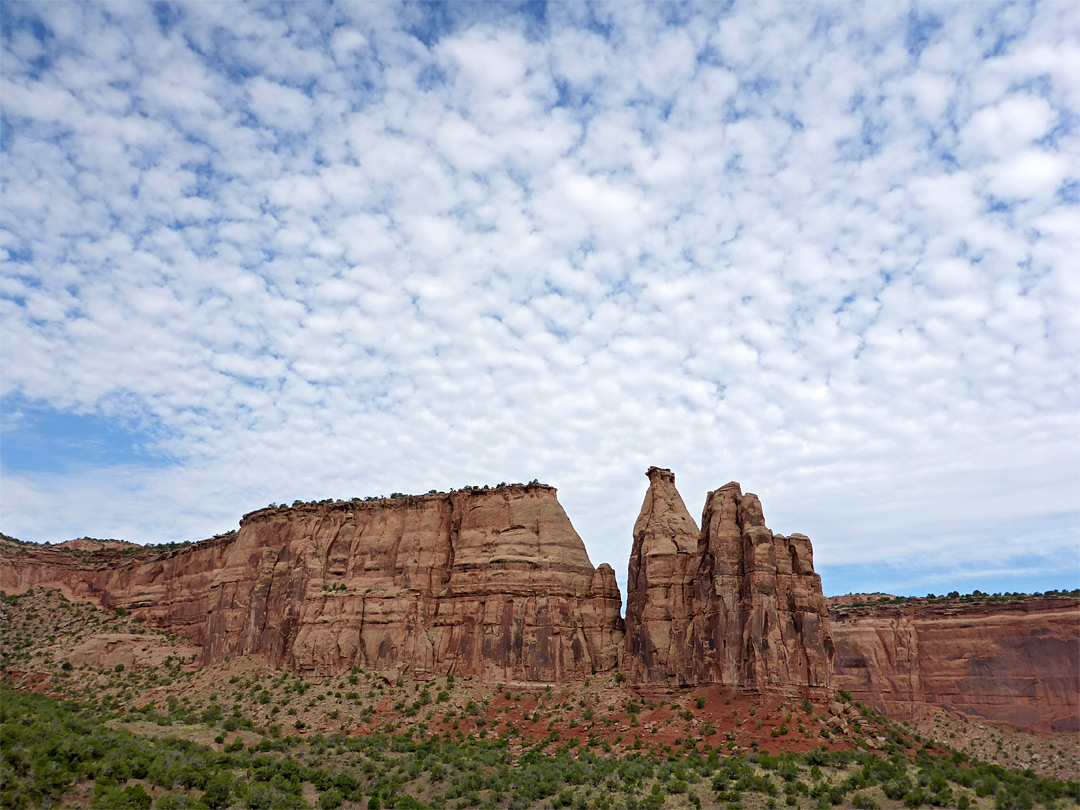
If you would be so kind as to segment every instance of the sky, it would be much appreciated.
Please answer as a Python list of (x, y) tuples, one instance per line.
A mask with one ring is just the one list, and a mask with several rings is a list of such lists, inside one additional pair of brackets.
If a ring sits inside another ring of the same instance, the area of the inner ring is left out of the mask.
[(86, 536), (148, 542), (196, 540), (236, 527), (241, 514), (271, 504), (536, 480), (553, 485), (595, 564), (612, 563), (622, 586), (649, 465), (671, 468), (691, 514), (699, 515), (707, 493), (734, 479), (760, 496), (772, 530), (810, 535), (825, 592), (1028, 591), (1080, 587), (1080, 14), (1074, 2), (821, 3), (27, 3), (0, 3), (0, 416), (0, 530), (39, 543)]

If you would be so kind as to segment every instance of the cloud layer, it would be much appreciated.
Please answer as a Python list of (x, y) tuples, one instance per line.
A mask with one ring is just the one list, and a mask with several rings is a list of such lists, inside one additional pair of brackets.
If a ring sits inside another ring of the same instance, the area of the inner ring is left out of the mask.
[(889, 587), (919, 591), (942, 577), (973, 587), (1046, 575), (1046, 587), (1074, 587), (1080, 577), (1080, 272), (1080, 31), (1072, 5), (1038, 4), (699, 5), (553, 4), (517, 14), (491, 4), (402, 5), (16, 4), (2, 6), (3, 346), (4, 444), (32, 441), (41, 414), (86, 415), (137, 433), (143, 455), (104, 463), (76, 454), (59, 470), (4, 460), (3, 531), (42, 541), (84, 534), (159, 541), (202, 537), (269, 501), (378, 494), (537, 478), (554, 485), (594, 558), (623, 570), (649, 464), (673, 467), (691, 510), (730, 478), (761, 495), (773, 529), (811, 535), (828, 590)]

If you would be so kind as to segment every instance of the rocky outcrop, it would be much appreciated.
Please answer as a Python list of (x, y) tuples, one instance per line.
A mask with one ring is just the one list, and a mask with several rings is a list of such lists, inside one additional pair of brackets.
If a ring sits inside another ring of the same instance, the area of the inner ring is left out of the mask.
[(195, 647), (170, 643), (167, 637), (154, 634), (112, 633), (96, 633), (81, 641), (65, 655), (66, 659), (75, 666), (85, 665), (111, 670), (119, 665), (130, 670), (139, 670), (161, 665), (171, 658), (185, 661), (198, 656), (200, 650)]
[(594, 567), (550, 486), (516, 486), (438, 494), (385, 501), (336, 503), (261, 510), (245, 516), (238, 532), (160, 556), (148, 550), (117, 565), (97, 566), (54, 551), (5, 548), (0, 585), (11, 592), (41, 585), (60, 586), (69, 597), (92, 599), (107, 607), (124, 608), (157, 627), (184, 635), (200, 648), (202, 663), (218, 662), (229, 656), (257, 654), (295, 671), (332, 675), (356, 666), (421, 678), (452, 672), (494, 682), (558, 682), (581, 679), (616, 666), (622, 641), (621, 599), (611, 566)]
[(653, 467), (647, 472), (651, 483), (637, 521), (629, 568), (625, 658), (641, 684), (671, 688), (713, 683), (754, 691), (824, 696), (829, 692), (832, 645), (820, 579), (814, 572), (810, 542), (804, 535), (776, 536), (765, 526), (760, 502), (754, 494), (743, 495), (736, 482), (708, 494), (700, 531), (688, 516), (670, 471)]
[(819, 576), (814, 572), (811, 542), (804, 534), (776, 535), (765, 526), (760, 500), (753, 493), (742, 494), (739, 484), (730, 483), (708, 495), (703, 514), (698, 602), (702, 606), (693, 631), (695, 659), (699, 677), (722, 671), (722, 683), (734, 681), (742, 687), (762, 691), (796, 692), (823, 695), (829, 692), (833, 645), (829, 629), (827, 607)]
[(694, 611), (693, 597), (698, 563), (698, 528), (688, 512), (674, 484), (674, 476), (670, 470), (652, 467), (648, 471), (650, 485), (634, 528), (633, 542), (628, 571), (628, 580), (625, 665), (635, 682), (654, 683), (678, 682), (685, 669), (689, 641), (687, 633)]
[(928, 707), (959, 711), (995, 724), (1042, 732), (1080, 732), (1080, 600), (1072, 596), (1007, 602), (943, 603), (917, 601), (896, 605), (833, 606), (830, 614), (835, 649), (834, 685), (896, 720), (915, 720)]
[[(366, 502), (338, 502), (259, 510), (243, 517), (239, 531), (173, 550), (91, 539), (49, 548), (0, 536), (0, 587), (11, 594), (41, 587), (58, 588), (69, 598), (127, 610), (151, 626), (183, 636), (206, 665), (232, 656), (257, 655), (295, 672), (330, 676), (360, 665), (389, 677), (475, 676), (489, 683), (547, 683), (577, 681), (620, 667), (638, 689), (659, 692), (711, 684), (754, 692), (826, 697), (836, 687), (899, 720), (917, 719), (926, 707), (961, 711), (993, 723), (1046, 732), (1080, 732), (1080, 598), (1064, 597), (1009, 601), (897, 601), (880, 593), (834, 599), (830, 617), (805, 535), (777, 536), (766, 527), (759, 499), (732, 482), (708, 494), (699, 529), (685, 508), (670, 471), (654, 467), (633, 536), (624, 634), (619, 591), (610, 565), (594, 567), (550, 486), (522, 485)], [(88, 662), (111, 654), (119, 663), (165, 654), (142, 641), (105, 638), (78, 650)]]

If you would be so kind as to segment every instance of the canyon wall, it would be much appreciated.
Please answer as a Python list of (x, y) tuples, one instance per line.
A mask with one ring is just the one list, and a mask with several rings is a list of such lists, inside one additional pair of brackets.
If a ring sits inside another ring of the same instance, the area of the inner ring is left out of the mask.
[(205, 665), (228, 657), (255, 653), (294, 671), (333, 675), (357, 666), (420, 678), (451, 673), (496, 682), (559, 682), (582, 679), (617, 666), (622, 640), (621, 598), (611, 566), (594, 567), (551, 487), (514, 485), (493, 490), (463, 491), (372, 502), (333, 503), (261, 510), (245, 516), (236, 535), (218, 537), (166, 555), (147, 549), (134, 557), (101, 566), (61, 551), (4, 547), (0, 586), (11, 593), (38, 586), (61, 587), (67, 595), (130, 611), (150, 625), (182, 635), (201, 648)]
[(897, 720), (913, 720), (927, 707), (955, 710), (1001, 725), (1042, 732), (1080, 732), (1080, 598), (1062, 597), (1005, 602), (948, 603), (918, 602), (896, 605), (834, 606), (830, 611), (834, 645), (834, 685)]
[(204, 664), (254, 653), (294, 671), (328, 675), (357, 666), (420, 678), (452, 672), (494, 682), (561, 682), (582, 679), (620, 666), (634, 684), (660, 690), (713, 683), (756, 692), (828, 694), (831, 647), (820, 580), (813, 572), (809, 541), (799, 534), (787, 539), (766, 529), (758, 499), (732, 483), (709, 494), (700, 531), (686, 509), (669, 470), (649, 469), (650, 486), (635, 528), (630, 566), (625, 643), (619, 591), (610, 565), (594, 569), (553, 488), (539, 484), (366, 502), (331, 503), (264, 509), (244, 516), (239, 532), (166, 553), (123, 546), (95, 551), (84, 544), (64, 550), (4, 544), (0, 587), (15, 592), (38, 586), (60, 587), (68, 596), (126, 610), (199, 646)]
[(699, 528), (684, 506), (670, 471), (654, 467), (633, 535), (624, 630), (619, 592), (611, 566), (594, 567), (551, 487), (532, 484), (367, 502), (340, 502), (265, 509), (244, 516), (239, 531), (177, 550), (80, 541), (51, 548), (0, 538), (0, 588), (12, 594), (38, 587), (58, 587), (69, 597), (127, 610), (154, 626), (186, 637), (206, 664), (253, 653), (295, 672), (330, 676), (360, 665), (392, 677), (473, 676), (490, 683), (554, 683), (581, 680), (619, 668), (638, 689), (662, 693), (711, 683), (745, 691), (827, 697), (835, 687), (901, 721), (932, 707), (960, 711), (991, 722), (1044, 732), (1080, 732), (1080, 598), (1066, 597), (1004, 602), (922, 602), (826, 606), (807, 537), (776, 535), (766, 527), (759, 499), (732, 482), (708, 494)]
[(636, 524), (629, 568), (625, 658), (637, 682), (663, 689), (712, 683), (758, 692), (792, 693), (823, 697), (829, 693), (832, 650), (826, 603), (818, 575), (814, 573), (810, 542), (804, 535), (778, 536), (766, 528), (758, 496), (742, 493), (738, 483), (730, 483), (708, 494), (699, 531), (676, 489), (672, 471), (653, 467), (647, 473), (651, 483)]

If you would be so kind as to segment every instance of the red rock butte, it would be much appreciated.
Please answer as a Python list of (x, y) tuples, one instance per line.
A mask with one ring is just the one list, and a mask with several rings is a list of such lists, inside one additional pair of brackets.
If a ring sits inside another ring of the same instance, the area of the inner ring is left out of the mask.
[(557, 500), (555, 489), (542, 485), (516, 485), (487, 490), (470, 490), (367, 502), (342, 502), (262, 509), (243, 516), (238, 533), (211, 539), (163, 556), (151, 551), (104, 568), (73, 561), (44, 565), (61, 552), (37, 551), (31, 556), (5, 556), (0, 582), (9, 591), (56, 584), (71, 596), (130, 611), (154, 626), (182, 635), (201, 649), (200, 662), (211, 665), (231, 656), (259, 655), (294, 672), (331, 676), (358, 666), (396, 676), (466, 675), (486, 681), (556, 683), (584, 678), (617, 666), (622, 638), (621, 599), (612, 567), (593, 568), (584, 545)]
[(669, 470), (653, 467), (647, 471), (650, 484), (633, 532), (625, 622), (614, 571), (607, 563), (595, 568), (551, 486), (532, 484), (368, 501), (330, 502), (258, 510), (242, 517), (239, 530), (172, 551), (85, 539), (59, 548), (0, 541), (0, 588), (12, 594), (38, 587), (59, 587), (67, 597), (128, 610), (151, 626), (181, 635), (206, 665), (253, 654), (295, 673), (332, 676), (359, 666), (393, 678), (425, 679), (451, 674), (521, 686), (579, 681), (618, 669), (639, 691), (663, 693), (711, 684), (751, 693), (827, 698), (838, 687), (902, 720), (926, 708), (956, 709), (999, 723), (1045, 731), (1075, 731), (1080, 701), (1080, 600), (1074, 598), (1012, 607), (834, 609), (832, 621), (807, 536), (777, 536), (766, 527), (759, 498), (731, 482), (708, 494), (699, 527), (688, 513)]

